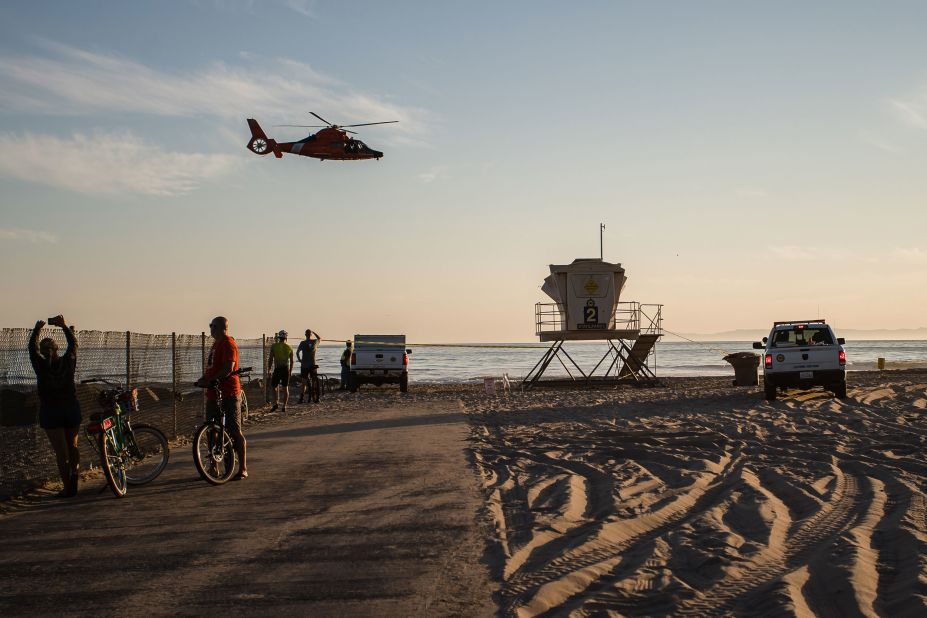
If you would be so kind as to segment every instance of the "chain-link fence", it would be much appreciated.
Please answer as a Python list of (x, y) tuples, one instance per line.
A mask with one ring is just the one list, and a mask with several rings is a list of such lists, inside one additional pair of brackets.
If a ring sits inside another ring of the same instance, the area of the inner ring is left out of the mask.
[[(77, 331), (78, 355), (75, 379), (85, 426), (90, 413), (98, 411), (97, 396), (103, 385), (79, 383), (88, 378), (103, 378), (119, 384), (139, 388), (139, 410), (135, 417), (159, 428), (170, 438), (189, 436), (202, 423), (206, 397), (202, 390), (194, 387), (192, 383), (203, 374), (212, 339), (206, 335), (166, 334), (155, 335), (126, 332)], [(29, 359), (28, 346), (31, 329), (13, 329), (0, 330), (0, 498), (17, 494), (58, 476), (54, 454), (38, 421), (39, 403), (36, 391), (36, 378)], [(252, 377), (241, 382), (251, 408), (266, 403), (266, 395), (264, 370), (271, 340), (265, 338), (237, 339), (241, 367), (254, 367)], [(82, 426), (80, 444), (82, 468), (98, 465), (95, 454), (85, 440)], [(67, 344), (62, 329), (45, 327), (40, 336), (54, 338), (63, 354)]]

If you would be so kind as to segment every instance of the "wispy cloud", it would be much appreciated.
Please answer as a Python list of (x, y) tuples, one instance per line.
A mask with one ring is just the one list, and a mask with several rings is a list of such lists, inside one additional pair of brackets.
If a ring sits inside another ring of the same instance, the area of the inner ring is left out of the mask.
[(86, 50), (47, 42), (48, 56), (0, 56), (0, 107), (11, 111), (57, 115), (82, 115), (112, 112), (149, 114), (163, 116), (209, 116), (240, 119), (252, 115), (268, 118), (271, 122), (298, 121), (309, 110), (317, 111), (333, 122), (341, 124), (387, 120), (400, 120), (383, 137), (407, 143), (423, 142), (430, 114), (426, 110), (394, 104), (372, 94), (359, 91), (303, 62), (285, 58), (269, 58), (249, 53), (241, 54), (241, 66), (218, 62), (184, 74), (164, 72), (123, 56)]
[(900, 148), (882, 138), (867, 131), (859, 131), (859, 138), (865, 143), (882, 151), (892, 153), (897, 153), (901, 152)]
[(0, 240), (23, 241), (33, 243), (57, 243), (59, 238), (55, 235), (44, 231), (13, 228), (0, 228)]
[(919, 265), (920, 264), (927, 264), (927, 251), (918, 247), (906, 248), (896, 248), (888, 252), (867, 254), (856, 250), (851, 254), (844, 249), (829, 247), (786, 245), (768, 246), (768, 252), (776, 258), (787, 261), (816, 261), (825, 262), (844, 261), (852, 257), (853, 261), (858, 263), (875, 264), (890, 262)]
[(927, 251), (914, 247), (916, 248), (897, 248), (892, 251), (891, 256), (895, 261), (913, 264), (927, 264)]
[(735, 190), (737, 197), (747, 199), (761, 199), (769, 197), (769, 193), (764, 189), (757, 187), (741, 187)]
[(317, 3), (313, 0), (283, 0), (283, 5), (301, 15), (302, 15), (311, 19), (318, 19), (317, 8)]
[(95, 195), (133, 194), (151, 196), (174, 196), (192, 191), (201, 183), (229, 172), (235, 164), (236, 158), (230, 155), (168, 152), (129, 133), (97, 133), (90, 135), (79, 133), (65, 139), (53, 136), (28, 133), (20, 134), (0, 133), (0, 174), (17, 179)]
[[(308, 18), (317, 19), (318, 15), (316, 9), (318, 3), (314, 0), (276, 0), (277, 3)], [(212, 0), (212, 5), (217, 9), (225, 11), (245, 11), (252, 14), (255, 10), (257, 4), (256, 0)]]
[(927, 129), (927, 112), (924, 101), (904, 101), (897, 99), (890, 99), (889, 103), (892, 109), (899, 118), (906, 123), (915, 127), (923, 129)]
[(792, 245), (786, 245), (782, 246), (773, 246), (769, 247), (770, 253), (779, 259), (799, 261), (810, 260), (816, 260), (821, 257), (821, 253), (818, 249)]
[(438, 166), (435, 166), (424, 172), (418, 174), (417, 177), (420, 181), (427, 184), (439, 179), (446, 177), (447, 173), (446, 168)]

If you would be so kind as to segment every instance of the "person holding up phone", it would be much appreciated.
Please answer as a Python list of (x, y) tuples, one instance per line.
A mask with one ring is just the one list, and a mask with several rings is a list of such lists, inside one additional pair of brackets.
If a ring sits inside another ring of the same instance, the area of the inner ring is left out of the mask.
[(37, 377), (37, 388), (40, 405), (39, 417), (40, 425), (45, 431), (55, 453), (58, 468), (64, 487), (59, 497), (74, 497), (78, 492), (79, 465), (78, 433), (82, 418), (74, 380), (77, 358), (78, 343), (73, 328), (67, 325), (62, 314), (48, 319), (48, 324), (62, 328), (67, 342), (67, 348), (64, 355), (59, 355), (58, 345), (50, 336), (38, 341), (42, 330), (47, 322), (40, 320), (36, 322), (29, 341), (30, 360)]

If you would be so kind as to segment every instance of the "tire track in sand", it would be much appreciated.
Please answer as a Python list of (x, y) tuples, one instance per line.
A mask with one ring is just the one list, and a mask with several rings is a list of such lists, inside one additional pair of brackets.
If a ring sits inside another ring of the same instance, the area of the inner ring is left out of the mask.
[(717, 472), (700, 475), (689, 489), (654, 512), (630, 519), (612, 519), (601, 522), (597, 532), (581, 544), (561, 554), (538, 570), (516, 573), (506, 587), (507, 597), (504, 610), (509, 615), (534, 616), (557, 607), (586, 590), (603, 576), (612, 571), (623, 559), (623, 553), (636, 544), (652, 540), (677, 526), (698, 516), (715, 505), (720, 496), (739, 480), (743, 461), (739, 450), (725, 455)]
[[(577, 612), (583, 615), (598, 615), (602, 612), (618, 609), (622, 614), (661, 615), (672, 613), (675, 603), (666, 595), (661, 593), (652, 585), (655, 578), (654, 571), (671, 571), (667, 564), (672, 549), (665, 533), (654, 542), (646, 540), (631, 547), (625, 554), (630, 557), (649, 549), (644, 545), (651, 545), (651, 551), (647, 552), (645, 561), (630, 559), (625, 560), (579, 595), (556, 609), (557, 614)], [(792, 521), (788, 506), (775, 494), (764, 486), (756, 474), (745, 466), (741, 469), (741, 481), (746, 488), (763, 496), (774, 513), (769, 525), (768, 541), (753, 558), (754, 563), (766, 562), (772, 559), (764, 554), (781, 555), (781, 549)], [(652, 548), (662, 543), (664, 550), (662, 556), (656, 556)], [(729, 528), (723, 527), (724, 533), (733, 534)], [(731, 487), (732, 492), (738, 490), (736, 485)], [(640, 573), (641, 567), (650, 572)]]
[(815, 514), (795, 524), (784, 544), (783, 551), (778, 555), (774, 552), (764, 552), (757, 563), (740, 577), (727, 578), (700, 592), (696, 596), (681, 603), (676, 610), (676, 615), (693, 616), (721, 615), (736, 613), (740, 601), (749, 597), (752, 592), (778, 580), (790, 572), (807, 563), (812, 554), (829, 545), (841, 534), (848, 529), (866, 508), (857, 478), (854, 474), (846, 472), (835, 462), (833, 467), (836, 483), (831, 499)]

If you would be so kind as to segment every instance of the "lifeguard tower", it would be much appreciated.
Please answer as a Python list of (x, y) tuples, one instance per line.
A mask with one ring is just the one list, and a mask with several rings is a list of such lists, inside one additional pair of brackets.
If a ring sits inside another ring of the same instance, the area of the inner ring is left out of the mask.
[[(620, 301), (620, 294), (627, 280), (621, 264), (610, 263), (598, 258), (580, 258), (567, 265), (550, 265), (550, 272), (541, 289), (555, 302), (536, 304), (536, 333), (541, 342), (551, 342), (551, 346), (523, 380), (523, 386), (529, 388), (538, 384), (559, 384), (564, 380), (540, 380), (546, 370), (556, 358), (569, 376), (568, 382), (656, 383), (655, 345), (662, 336), (662, 305)], [(606, 341), (609, 347), (595, 366), (587, 372), (570, 355), (563, 345), (568, 341)], [(604, 366), (604, 372), (596, 373)]]

